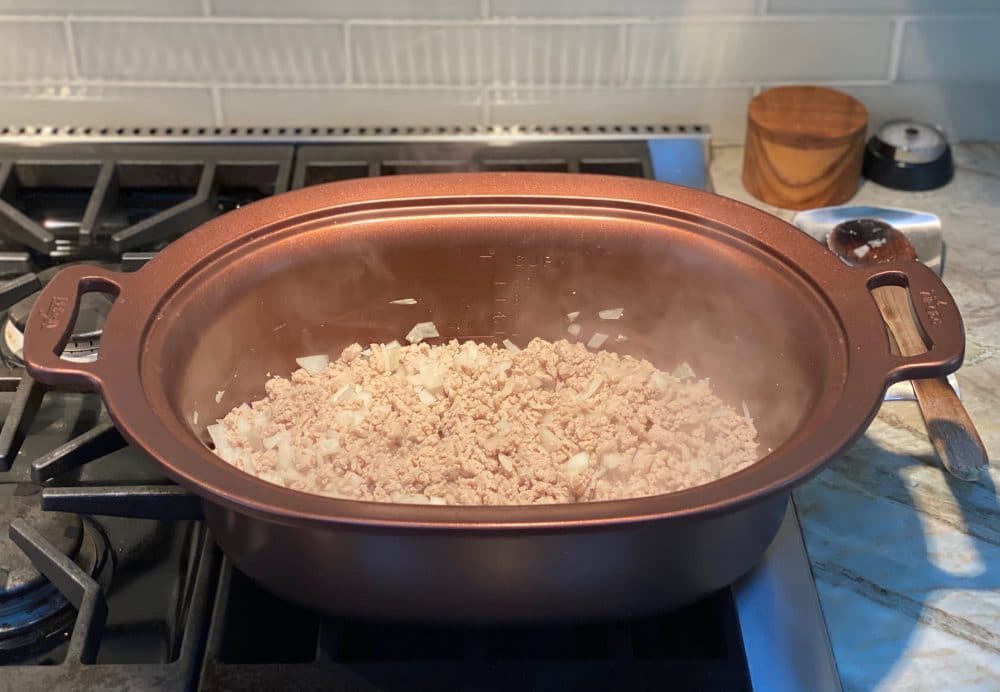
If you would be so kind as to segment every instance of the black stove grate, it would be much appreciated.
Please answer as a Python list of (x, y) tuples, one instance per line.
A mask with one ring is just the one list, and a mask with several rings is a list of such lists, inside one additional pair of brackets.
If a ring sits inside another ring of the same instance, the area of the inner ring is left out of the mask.
[(562, 144), (527, 142), (515, 144), (495, 145), (467, 142), (405, 144), (401, 143), (318, 145), (304, 145), (298, 148), (292, 178), (292, 188), (357, 178), (391, 175), (483, 171), (519, 171), (584, 173), (618, 175), (649, 178), (653, 177), (652, 164), (646, 144), (641, 141), (588, 141)]
[(751, 689), (730, 590), (722, 590), (700, 602), (674, 612), (646, 618), (608, 622), (522, 627), (477, 627), (378, 622), (323, 617), (270, 595), (225, 561), (220, 579), (201, 681), (203, 690), (301, 689), (378, 690), (674, 690), (735, 691)]
[(28, 160), (23, 149), (0, 146), (0, 251), (29, 252), (34, 263), (43, 267), (70, 261), (99, 259), (112, 262), (129, 250), (156, 250), (210, 218), (247, 203), (288, 189), (294, 147), (279, 145), (246, 146), (224, 145), (92, 145), (68, 144), (33, 149)]

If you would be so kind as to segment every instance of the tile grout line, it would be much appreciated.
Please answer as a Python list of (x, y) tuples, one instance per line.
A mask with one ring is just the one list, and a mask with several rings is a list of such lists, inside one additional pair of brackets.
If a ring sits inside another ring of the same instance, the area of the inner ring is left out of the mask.
[(888, 70), (888, 81), (895, 82), (898, 78), (899, 69), (901, 60), (902, 45), (907, 19), (895, 19), (894, 23), (890, 46), (890, 60)]
[(220, 127), (224, 124), (223, 110), (221, 96), (221, 87), (217, 86), (213, 86), (211, 89), (213, 116), (215, 120), (215, 126)]
[[(629, 15), (609, 16), (595, 15), (546, 17), (542, 16), (495, 17), (491, 15), (453, 18), (417, 17), (392, 18), (374, 17), (341, 18), (330, 16), (292, 16), (286, 17), (209, 15), (74, 15), (74, 21), (81, 23), (120, 23), (141, 24), (172, 23), (176, 24), (225, 23), (236, 25), (300, 25), (333, 24), (345, 22), (368, 26), (463, 26), (493, 23), (515, 26), (584, 26), (628, 24), (681, 25), (710, 25), (740, 22), (751, 24), (782, 23), (809, 24), (826, 21), (839, 22), (869, 22), (873, 20), (910, 21), (919, 20), (931, 22), (992, 20), (1000, 19), (1000, 12), (957, 14), (938, 14), (918, 15), (902, 13), (878, 15), (846, 12), (756, 14), (759, 9), (768, 7), (768, 0), (758, 0), (753, 13), (732, 13), (685, 15)], [(61, 18), (50, 15), (20, 15), (0, 14), (0, 23), (57, 22)], [(479, 14), (492, 12), (490, 0), (480, 0)], [(210, 0), (202, 0), (201, 11), (212, 12)]]
[(612, 76), (612, 84), (617, 86), (624, 87), (629, 85), (629, 38), (630, 30), (629, 25), (621, 24), (618, 28), (618, 58), (617, 75)]
[(353, 72), (352, 41), (349, 21), (345, 22), (343, 26), (344, 52), (344, 85), (353, 85)]
[(491, 125), (492, 113), (492, 105), (490, 100), (491, 92), (490, 87), (484, 84), (481, 88), (480, 91), (482, 101), (481, 108), (481, 125), (485, 127)]
[[(79, 86), (151, 89), (204, 89), (213, 88), (251, 90), (312, 91), (324, 91), (342, 89), (353, 91), (369, 91), (390, 90), (414, 92), (435, 91), (474, 91), (481, 86), (491, 84), (480, 77), (476, 83), (464, 84), (442, 83), (378, 83), (308, 82), (297, 83), (285, 81), (267, 82), (235, 82), (119, 80), (81, 77), (75, 80), (66, 79), (42, 81), (0, 79), (0, 87)], [(763, 88), (802, 83), (798, 80), (769, 82), (757, 80), (742, 82), (665, 82), (661, 83), (645, 82), (600, 85), (602, 91), (609, 93), (632, 91), (744, 89)], [(525, 91), (552, 91), (593, 92), (593, 85), (584, 82), (568, 84), (557, 83), (520, 82), (503, 85)], [(814, 82), (821, 85), (847, 87), (892, 86), (891, 82), (884, 80), (830, 80), (818, 78)]]
[(66, 43), (71, 77), (74, 82), (80, 78), (79, 63), (76, 48), (76, 43), (74, 33), (71, 24), (72, 15), (69, 15), (63, 19), (63, 27), (64, 39)]
[[(254, 25), (332, 24), (346, 21), (366, 25), (467, 25), (485, 21), (524, 26), (541, 25), (605, 25), (621, 23), (638, 24), (714, 24), (734, 22), (758, 23), (777, 22), (810, 23), (829, 21), (869, 21), (876, 19), (910, 22), (917, 20), (931, 22), (997, 20), (1000, 16), (998, 11), (958, 13), (930, 13), (926, 14), (900, 13), (872, 14), (852, 12), (783, 13), (756, 14), (757, 7), (768, 8), (768, 0), (758, 0), (752, 13), (730, 13), (686, 15), (629, 15), (611, 16), (591, 15), (576, 17), (475, 17), (450, 19), (413, 17), (405, 18), (363, 17), (348, 19), (326, 16), (315, 17), (299, 16), (288, 17), (207, 15), (165, 15), (161, 14), (139, 15), (74, 15), (74, 20), (81, 23), (222, 23)], [(59, 22), (62, 18), (51, 15), (17, 15), (0, 13), (0, 23)], [(211, 0), (202, 0), (202, 12), (207, 7), (211, 13)], [(490, 0), (480, 0), (480, 13), (484, 5), (488, 9)]]

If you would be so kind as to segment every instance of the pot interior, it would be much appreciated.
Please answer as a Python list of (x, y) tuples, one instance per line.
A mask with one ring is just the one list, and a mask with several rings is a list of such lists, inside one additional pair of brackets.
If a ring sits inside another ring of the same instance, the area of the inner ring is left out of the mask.
[[(204, 428), (238, 404), (262, 397), (267, 374), (286, 376), (296, 368), (295, 357), (323, 353), (335, 358), (346, 345), (402, 339), (416, 322), (433, 321), (444, 339), (527, 342), (532, 338), (569, 339), (567, 313), (579, 311), (580, 339), (586, 342), (596, 331), (609, 335), (603, 348), (646, 358), (667, 371), (686, 361), (699, 377), (710, 377), (715, 391), (736, 408), (745, 400), (759, 431), (761, 457), (784, 442), (814, 413), (821, 396), (842, 386), (846, 369), (844, 339), (838, 320), (808, 279), (738, 230), (636, 212), (533, 205), (369, 210), (262, 231), (212, 258), (163, 302), (150, 330), (163, 346), (158, 362), (143, 362), (143, 388), (161, 390), (176, 417), (201, 439), (206, 439)], [(600, 320), (598, 310), (624, 307), (621, 320)], [(416, 299), (416, 305), (391, 304), (399, 299)]]

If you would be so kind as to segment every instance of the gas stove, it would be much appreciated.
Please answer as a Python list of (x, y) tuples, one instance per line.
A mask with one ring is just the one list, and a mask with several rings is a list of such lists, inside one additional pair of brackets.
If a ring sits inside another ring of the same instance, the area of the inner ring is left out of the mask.
[[(762, 565), (733, 586), (679, 611), (639, 619), (581, 624), (491, 628), (370, 622), (325, 617), (271, 596), (226, 562), (201, 524), (199, 500), (170, 482), (150, 459), (121, 439), (96, 395), (45, 389), (22, 369), (23, 325), (39, 290), (61, 266), (76, 262), (98, 263), (122, 271), (135, 271), (173, 240), (214, 216), (275, 193), (324, 182), (381, 175), (470, 170), (560, 171), (645, 177), (708, 189), (708, 131), (698, 126), (605, 126), (583, 127), (453, 128), (0, 129), (0, 476), (0, 690), (154, 689), (239, 690), (285, 689), (557, 689), (838, 690), (840, 686), (793, 504)], [(88, 293), (63, 358), (94, 360), (99, 352), (108, 298)]]

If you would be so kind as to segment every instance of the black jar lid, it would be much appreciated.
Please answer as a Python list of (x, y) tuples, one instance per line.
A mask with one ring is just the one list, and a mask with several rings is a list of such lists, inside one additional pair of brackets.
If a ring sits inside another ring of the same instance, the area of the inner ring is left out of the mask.
[(878, 184), (895, 189), (914, 191), (935, 189), (942, 186), (951, 180), (954, 171), (950, 147), (943, 131), (932, 125), (902, 119), (885, 122), (867, 142), (862, 173), (867, 178)]

